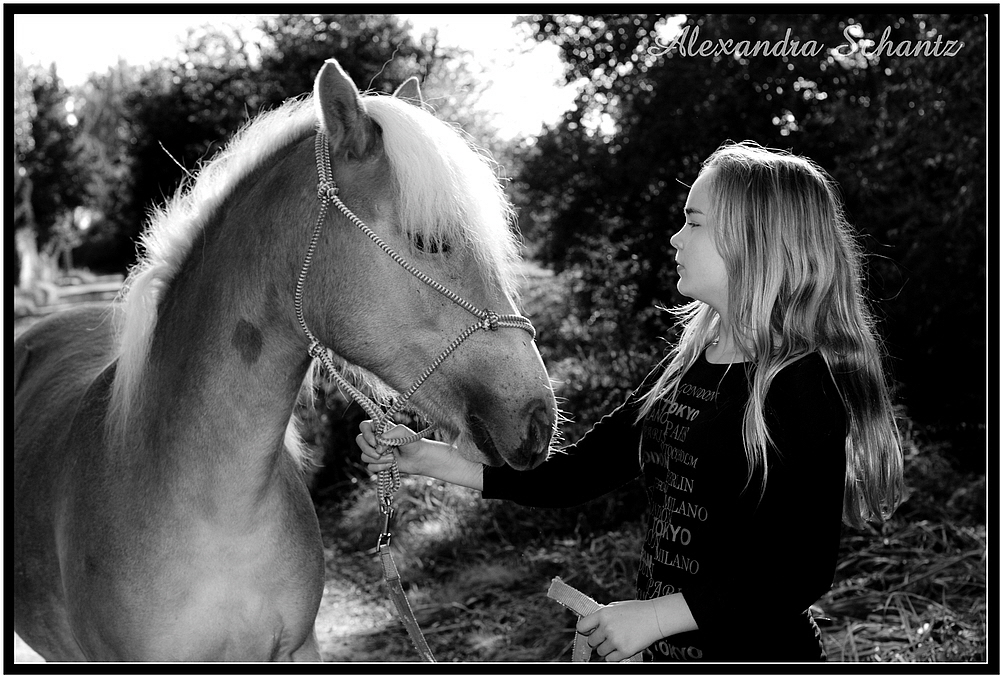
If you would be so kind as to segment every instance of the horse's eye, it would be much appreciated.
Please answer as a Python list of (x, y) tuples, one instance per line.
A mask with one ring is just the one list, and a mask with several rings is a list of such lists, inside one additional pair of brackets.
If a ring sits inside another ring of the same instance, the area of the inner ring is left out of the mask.
[(418, 233), (411, 236), (411, 238), (414, 248), (424, 253), (431, 254), (446, 254), (450, 252), (450, 245), (446, 240), (435, 237), (426, 237)]

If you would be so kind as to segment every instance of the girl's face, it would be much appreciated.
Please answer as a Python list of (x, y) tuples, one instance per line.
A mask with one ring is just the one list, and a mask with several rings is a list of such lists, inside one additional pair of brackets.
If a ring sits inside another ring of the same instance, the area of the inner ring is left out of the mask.
[(677, 251), (675, 256), (679, 277), (677, 289), (684, 296), (707, 303), (722, 316), (726, 316), (728, 292), (728, 277), (724, 263), (715, 245), (716, 225), (709, 216), (712, 197), (710, 187), (713, 170), (708, 170), (700, 175), (691, 187), (685, 207), (685, 226), (670, 238), (670, 243)]

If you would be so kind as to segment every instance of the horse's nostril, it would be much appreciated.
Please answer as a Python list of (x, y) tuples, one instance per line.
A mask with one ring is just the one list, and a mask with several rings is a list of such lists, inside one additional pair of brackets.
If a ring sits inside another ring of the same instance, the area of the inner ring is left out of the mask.
[(554, 421), (552, 413), (549, 406), (544, 402), (539, 402), (532, 415), (533, 422), (541, 433), (539, 436), (541, 440), (547, 443), (552, 434)]
[(529, 455), (538, 455), (537, 459), (531, 462), (532, 467), (545, 458), (553, 434), (554, 420), (554, 414), (550, 406), (543, 400), (538, 399), (530, 404), (531, 409), (529, 420), (528, 437), (522, 449)]

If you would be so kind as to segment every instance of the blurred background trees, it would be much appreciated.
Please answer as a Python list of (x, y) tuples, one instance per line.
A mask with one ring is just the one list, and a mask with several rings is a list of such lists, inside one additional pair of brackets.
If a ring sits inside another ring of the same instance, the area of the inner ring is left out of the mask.
[[(146, 214), (219, 149), (238, 128), (260, 111), (310, 91), (319, 63), (335, 56), (362, 89), (388, 92), (414, 74), (438, 115), (460, 126), (500, 161), (516, 204), (530, 262), (523, 300), (539, 331), (539, 342), (566, 410), (579, 424), (566, 426), (570, 439), (633, 388), (661, 356), (672, 331), (670, 317), (655, 306), (677, 304), (669, 235), (682, 225), (681, 207), (702, 160), (724, 141), (749, 139), (811, 157), (830, 172), (841, 187), (849, 220), (857, 227), (868, 257), (868, 281), (903, 405), (924, 428), (949, 436), (960, 461), (982, 463), (985, 385), (979, 360), (953, 366), (954, 357), (985, 353), (985, 16), (900, 14), (534, 15), (521, 18), (537, 40), (555, 42), (561, 49), (568, 83), (584, 83), (574, 107), (536, 139), (503, 140), (477, 101), (489, 85), (466, 52), (441, 47), (434, 34), (412, 37), (406, 25), (390, 14), (265, 16), (253, 36), (223, 26), (193, 29), (180, 56), (147, 66), (121, 63), (68, 92), (55, 70), (15, 61), (13, 228), (33, 236), (40, 251), (71, 250), (74, 265), (104, 272), (122, 272), (133, 262)], [(695, 56), (661, 48), (665, 37), (684, 28), (699, 40), (782, 40), (814, 41), (828, 48), (815, 56)], [(887, 27), (894, 41), (951, 39), (964, 43), (957, 56), (874, 56), (831, 49), (847, 43), (844, 32), (877, 42)], [(8, 273), (18, 283), (18, 257), (10, 247)]]

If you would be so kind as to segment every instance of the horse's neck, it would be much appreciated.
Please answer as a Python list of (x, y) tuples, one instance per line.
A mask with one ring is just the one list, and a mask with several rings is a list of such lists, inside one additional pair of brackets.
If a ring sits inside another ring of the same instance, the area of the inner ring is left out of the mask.
[(283, 449), (284, 434), (308, 361), (304, 339), (297, 335), (291, 299), (294, 271), (284, 270), (273, 240), (247, 229), (268, 225), (246, 221), (246, 204), (229, 211), (202, 233), (162, 300), (151, 345), (142, 399), (147, 423), (143, 432), (143, 444), (148, 452), (170, 456), (170, 471), (184, 475), (185, 489), (204, 483), (205, 491), (230, 505), (238, 504), (225, 495), (244, 497), (265, 494), (280, 462), (288, 462)]

